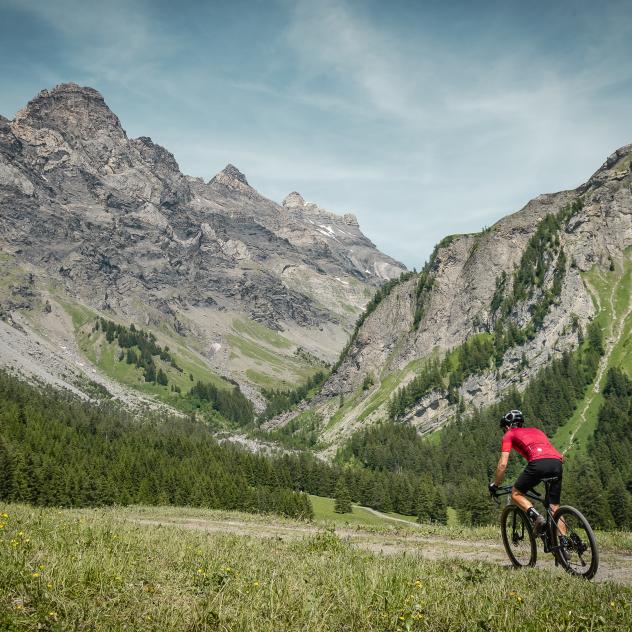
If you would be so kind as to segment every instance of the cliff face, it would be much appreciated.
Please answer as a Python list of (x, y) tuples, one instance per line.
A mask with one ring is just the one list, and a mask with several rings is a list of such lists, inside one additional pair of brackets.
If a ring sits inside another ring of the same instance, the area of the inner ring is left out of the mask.
[[(65, 299), (96, 312), (160, 329), (192, 348), (216, 371), (256, 385), (298, 381), (306, 370), (294, 355), (299, 347), (327, 362), (335, 358), (368, 298), (383, 281), (399, 275), (405, 267), (384, 255), (362, 234), (353, 216), (338, 216), (311, 205), (280, 205), (260, 195), (232, 164), (207, 182), (182, 175), (172, 154), (146, 137), (130, 139), (97, 90), (65, 84), (43, 91), (11, 120), (0, 116), (0, 246), (13, 267), (31, 275), (31, 291), (41, 303)], [(11, 288), (5, 288), (4, 314), (16, 311)], [(266, 352), (283, 356), (278, 362), (251, 347), (264, 346)], [(245, 373), (255, 369), (266, 376), (253, 380)]]
[[(518, 212), (503, 219), (479, 234), (448, 236), (436, 249), (425, 271), (394, 287), (362, 324), (336, 372), (330, 378), (312, 405), (324, 417), (322, 440), (334, 448), (355, 429), (386, 417), (388, 404), (398, 388), (411, 382), (433, 358), (441, 362), (449, 351), (474, 338), (492, 343), (505, 331), (527, 332), (526, 339), (504, 345), (498, 361), (464, 376), (450, 397), (448, 385), (428, 392), (407, 409), (403, 417), (426, 433), (454, 417), (456, 406), (448, 402), (460, 399), (462, 406), (484, 406), (497, 400), (509, 387), (523, 388), (532, 376), (554, 356), (577, 345), (578, 337), (599, 308), (598, 294), (587, 273), (595, 268), (620, 274), (627, 264), (626, 250), (632, 243), (632, 144), (612, 154), (601, 168), (577, 190), (539, 196)], [(524, 283), (525, 270), (536, 279), (530, 287)]]

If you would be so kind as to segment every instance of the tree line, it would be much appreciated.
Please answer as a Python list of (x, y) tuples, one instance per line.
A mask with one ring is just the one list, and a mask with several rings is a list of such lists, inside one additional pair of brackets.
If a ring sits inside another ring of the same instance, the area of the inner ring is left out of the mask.
[(327, 371), (318, 371), (306, 380), (306, 382), (293, 389), (284, 390), (280, 389), (262, 389), (262, 394), (266, 400), (266, 407), (259, 417), (259, 421), (265, 421), (291, 409), (305, 399), (325, 382), (329, 375)]
[(199, 381), (189, 390), (188, 397), (192, 404), (197, 405), (200, 409), (206, 404), (225, 418), (234, 422), (241, 426), (252, 424), (255, 418), (255, 413), (253, 405), (250, 401), (241, 391), (238, 385), (233, 385), (228, 388), (219, 388), (211, 383), (204, 383)]
[(296, 491), (288, 478), (279, 477), (272, 460), (227, 444), (219, 445), (205, 425), (192, 419), (152, 415), (135, 417), (108, 401), (98, 405), (81, 401), (69, 394), (49, 388), (38, 389), (0, 371), (0, 500), (46, 505), (67, 506), (88, 506), (131, 503), (187, 505), (284, 514), (288, 516), (310, 518), (313, 512), (308, 496)]
[(280, 514), (311, 519), (313, 512), (307, 493), (330, 497), (335, 495), (336, 485), (345, 485), (353, 501), (379, 510), (421, 515), (433, 520), (445, 521), (446, 504), (443, 495), (428, 478), (411, 473), (378, 471), (341, 464), (328, 464), (307, 452), (277, 456), (258, 455), (226, 443), (218, 444), (207, 425), (194, 419), (152, 414), (134, 416), (110, 401), (97, 404), (80, 400), (71, 394), (48, 387), (38, 388), (0, 371), (0, 500), (59, 506), (92, 506), (116, 504), (174, 504)]

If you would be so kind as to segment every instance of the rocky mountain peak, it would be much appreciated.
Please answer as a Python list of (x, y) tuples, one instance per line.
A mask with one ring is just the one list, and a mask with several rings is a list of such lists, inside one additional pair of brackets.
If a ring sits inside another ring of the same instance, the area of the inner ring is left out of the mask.
[(226, 167), (212, 178), (210, 182), (222, 184), (229, 187), (242, 188), (238, 185), (250, 186), (244, 173), (243, 173), (235, 166), (229, 163)]
[(604, 185), (607, 181), (620, 181), (628, 177), (632, 170), (632, 143), (621, 147), (611, 154), (596, 172), (592, 176), (586, 184), (581, 187), (581, 192), (584, 193), (590, 189)]
[(281, 204), (286, 208), (297, 208), (295, 207), (303, 208), (305, 205), (305, 201), (303, 197), (298, 192), (294, 191), (286, 196)]
[(125, 137), (125, 133), (117, 116), (112, 112), (99, 92), (93, 88), (80, 86), (74, 83), (63, 83), (50, 90), (43, 90), (22, 109), (16, 114), (15, 121), (16, 125), (24, 127), (55, 129), (64, 137), (80, 137), (85, 140), (105, 132), (110, 136)]
[(340, 221), (349, 226), (354, 226), (359, 228), (359, 223), (356, 216), (351, 213), (347, 213), (342, 216), (322, 208), (315, 203), (311, 202), (306, 202), (300, 193), (293, 191), (286, 196), (282, 202), (282, 206), (287, 209), (299, 210), (303, 211), (309, 215), (325, 218), (327, 220)]

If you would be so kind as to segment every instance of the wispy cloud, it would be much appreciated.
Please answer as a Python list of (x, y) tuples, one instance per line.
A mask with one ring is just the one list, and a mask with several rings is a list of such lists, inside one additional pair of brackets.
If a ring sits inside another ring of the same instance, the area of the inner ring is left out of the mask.
[[(297, 187), (306, 197), (338, 211), (353, 209), (372, 240), (417, 267), (444, 234), (475, 230), (517, 209), (538, 193), (575, 186), (590, 174), (610, 151), (632, 140), (629, 112), (632, 91), (632, 14), (624, 1), (537, 3), (461, 3), (414, 3), (396, 0), (389, 5), (373, 0), (280, 0), (257, 3), (184, 1), (178, 5), (141, 0), (101, 3), (72, 0), (0, 0), (0, 12), (6, 7), (25, 17), (24, 32), (29, 33), (28, 15), (45, 26), (40, 32), (54, 34), (55, 58), (25, 53), (28, 71), (47, 83), (72, 79), (100, 88), (132, 135), (149, 134), (175, 154), (185, 172), (208, 178), (230, 161), (236, 163), (263, 194), (278, 200)], [(9, 82), (0, 81), (0, 106), (19, 92), (14, 74)], [(22, 41), (17, 36), (10, 45), (0, 41), (0, 58), (8, 59)], [(34, 92), (19, 96), (23, 104)]]
[(347, 94), (350, 100), (364, 104), (364, 108), (389, 116), (394, 116), (410, 124), (416, 125), (423, 121), (425, 112), (424, 103), (416, 92), (418, 83), (422, 78), (424, 63), (417, 59), (414, 67), (400, 54), (401, 48), (389, 34), (373, 25), (371, 21), (356, 14), (345, 3), (327, 0), (315, 3), (307, 0), (300, 0), (294, 6), (291, 22), (285, 37), (289, 45), (298, 55), (301, 65), (301, 72), (312, 76), (324, 73), (337, 75), (341, 83), (341, 91)]

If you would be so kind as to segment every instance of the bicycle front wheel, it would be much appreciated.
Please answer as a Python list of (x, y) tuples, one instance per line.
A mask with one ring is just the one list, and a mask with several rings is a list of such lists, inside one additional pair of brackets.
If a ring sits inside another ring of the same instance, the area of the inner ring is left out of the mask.
[(555, 540), (557, 559), (564, 569), (571, 574), (590, 580), (595, 576), (599, 563), (599, 555), (596, 540), (592, 529), (584, 515), (572, 506), (561, 506), (556, 512), (553, 519), (558, 528), (553, 528)]
[(514, 567), (518, 568), (523, 567), (532, 566), (536, 565), (537, 555), (536, 539), (530, 522), (526, 514), (518, 507), (514, 505), (509, 505), (504, 508), (501, 517), (501, 528), (503, 543), (508, 556)]

